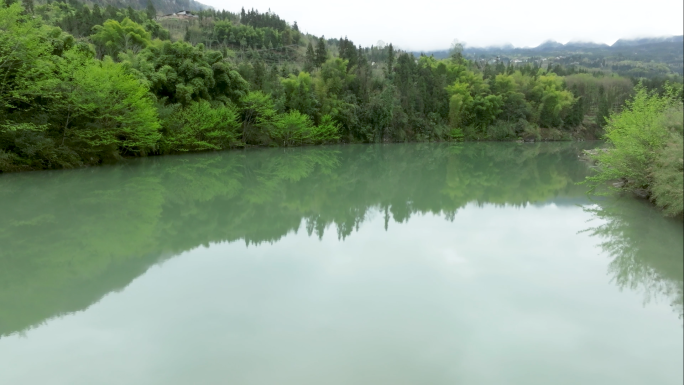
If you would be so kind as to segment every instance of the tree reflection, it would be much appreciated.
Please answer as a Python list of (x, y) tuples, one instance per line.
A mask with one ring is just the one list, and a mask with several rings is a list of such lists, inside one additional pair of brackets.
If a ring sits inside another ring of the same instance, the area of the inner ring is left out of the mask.
[(407, 222), (415, 213), (435, 213), (453, 221), (459, 209), (469, 203), (525, 206), (530, 203), (584, 198), (584, 189), (574, 184), (586, 174), (586, 167), (577, 160), (578, 144), (562, 143), (545, 144), (475, 143), (456, 146), (428, 144), (350, 146), (224, 152), (142, 159), (114, 166), (80, 170), (1, 175), (0, 183), (0, 335), (15, 332), (57, 315), (86, 308), (110, 291), (121, 289), (155, 263), (188, 250), (215, 242), (243, 241), (248, 244), (274, 242), (302, 227), (312, 236), (322, 237), (326, 229), (335, 228), (340, 239), (350, 236), (374, 209), (385, 215), (385, 228), (391, 227), (390, 218), (396, 222)]
[(609, 266), (609, 273), (617, 285), (622, 289), (643, 290), (645, 303), (660, 297), (666, 297), (681, 319), (684, 315), (683, 305), (684, 273), (684, 245), (682, 235), (684, 231), (681, 221), (665, 218), (659, 212), (652, 209), (646, 202), (628, 198), (604, 201), (596, 205), (586, 207), (585, 210), (592, 213), (602, 224), (587, 230), (591, 235), (604, 239), (600, 246), (612, 260)]

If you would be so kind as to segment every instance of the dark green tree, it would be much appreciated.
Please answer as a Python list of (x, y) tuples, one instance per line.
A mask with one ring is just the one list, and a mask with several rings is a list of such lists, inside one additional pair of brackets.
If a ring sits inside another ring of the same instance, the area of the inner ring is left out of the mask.
[(29, 13), (33, 14), (34, 12), (34, 1), (32, 0), (22, 0), (22, 4), (26, 12)]
[(320, 68), (327, 59), (327, 50), (324, 36), (320, 36), (322, 37), (318, 40), (315, 55), (315, 61), (316, 67)]
[(316, 67), (316, 57), (313, 46), (312, 45), (310, 41), (307, 46), (307, 51), (306, 49), (304, 68), (305, 71), (310, 72)]
[(145, 12), (148, 18), (148, 19), (153, 20), (156, 18), (157, 14), (157, 12), (152, 2), (148, 0), (148, 4)]
[(392, 44), (390, 42), (388, 49), (387, 59), (386, 72), (386, 76), (390, 77), (393, 71), (393, 69), (395, 58), (395, 52)]
[(607, 120), (610, 115), (610, 103), (607, 96), (605, 90), (605, 88), (602, 83), (599, 87), (598, 105), (598, 109), (596, 115), (596, 122), (600, 127), (604, 127), (608, 122)]

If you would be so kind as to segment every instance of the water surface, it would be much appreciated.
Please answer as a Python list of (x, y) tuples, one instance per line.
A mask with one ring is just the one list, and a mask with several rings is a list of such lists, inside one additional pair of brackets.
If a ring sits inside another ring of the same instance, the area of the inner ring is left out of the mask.
[(682, 316), (683, 234), (681, 222), (666, 220), (647, 204), (629, 198), (589, 201), (582, 186), (575, 185), (589, 170), (577, 157), (581, 145), (565, 143), (535, 144), (410, 144), (240, 151), (142, 159), (111, 166), (80, 170), (0, 175), (0, 384), (682, 384)]

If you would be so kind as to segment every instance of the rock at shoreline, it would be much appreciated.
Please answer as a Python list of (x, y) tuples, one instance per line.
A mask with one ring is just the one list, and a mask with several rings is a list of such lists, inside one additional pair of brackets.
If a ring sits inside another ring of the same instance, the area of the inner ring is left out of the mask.
[(583, 152), (578, 156), (580, 160), (589, 161), (596, 165), (597, 161), (593, 158), (601, 153), (609, 152), (607, 148), (596, 148), (598, 149), (585, 150), (581, 151)]

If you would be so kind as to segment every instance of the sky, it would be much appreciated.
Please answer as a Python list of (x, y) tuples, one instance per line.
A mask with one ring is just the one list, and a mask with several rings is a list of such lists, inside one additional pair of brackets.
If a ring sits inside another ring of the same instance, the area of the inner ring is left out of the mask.
[(239, 12), (243, 5), (246, 9), (254, 8), (262, 12), (271, 10), (290, 23), (297, 21), (301, 30), (318, 36), (323, 35), (329, 38), (346, 36), (358, 45), (369, 46), (379, 42), (392, 43), (400, 49), (414, 51), (448, 49), (455, 38), (469, 46), (483, 46), (509, 44), (520, 47), (534, 47), (547, 40), (554, 40), (564, 43), (571, 41), (588, 41), (611, 44), (621, 38), (648, 37), (681, 35), (684, 28), (684, 5), (682, 0), (622, 0), (577, 0), (571, 1), (527, 0), (453, 1), (357, 0), (335, 1), (305, 0), (243, 0), (238, 2), (223, 0), (198, 0), (217, 9)]

